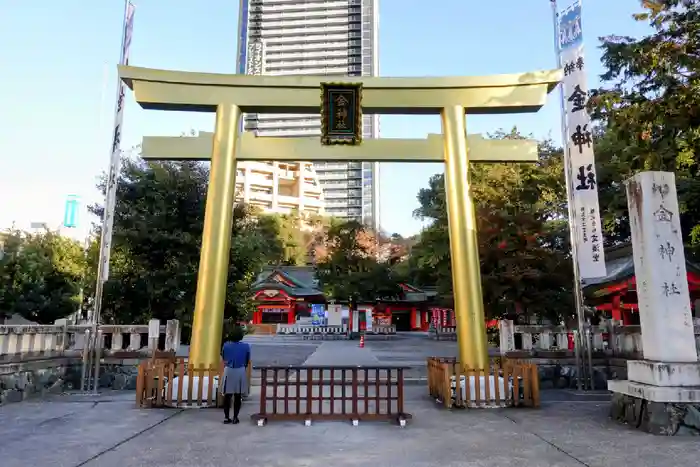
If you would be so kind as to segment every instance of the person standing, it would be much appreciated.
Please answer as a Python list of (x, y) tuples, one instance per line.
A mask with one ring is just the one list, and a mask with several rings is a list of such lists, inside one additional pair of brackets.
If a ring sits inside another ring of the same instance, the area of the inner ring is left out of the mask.
[[(221, 355), (225, 365), (223, 379), (221, 386), (224, 399), (224, 424), (238, 424), (243, 394), (247, 394), (247, 389), (248, 383), (246, 370), (251, 358), (251, 348), (249, 344), (242, 341), (244, 333), (240, 326), (236, 326), (232, 331), (223, 345)], [(230, 409), (233, 400), (233, 419), (230, 418)]]

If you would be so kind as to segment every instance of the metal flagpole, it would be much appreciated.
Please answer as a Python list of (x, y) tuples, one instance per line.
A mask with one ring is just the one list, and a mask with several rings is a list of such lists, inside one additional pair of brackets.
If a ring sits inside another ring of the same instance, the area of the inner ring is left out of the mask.
[[(584, 315), (582, 287), (578, 258), (576, 235), (576, 221), (571, 176), (571, 159), (567, 146), (567, 129), (565, 96), (563, 83), (560, 83), (559, 88), (562, 143), (564, 154), (564, 163), (569, 223), (569, 228), (572, 257), (575, 308), (578, 322), (578, 339), (575, 339), (575, 347), (580, 344), (585, 345), (584, 332), (585, 319)], [(557, 0), (550, 0), (552, 10), (554, 39), (554, 50), (557, 67), (562, 69), (562, 63), (559, 42), (559, 28), (558, 23), (559, 17)], [(577, 386), (580, 391), (583, 387), (582, 371), (585, 365), (581, 365), (577, 357)], [(578, 352), (583, 356), (586, 352)], [(581, 350), (586, 349), (582, 346)]]
[[(123, 102), (124, 90), (123, 85), (119, 80), (117, 86), (116, 105), (108, 177), (106, 185), (105, 202), (102, 223), (94, 305), (91, 322), (92, 326), (91, 341), (95, 343), (92, 349), (91, 356), (94, 361), (94, 374), (87, 376), (87, 386), (85, 379), (80, 383), (85, 390), (89, 390), (89, 383), (92, 382), (93, 391), (97, 392), (99, 384), (100, 337), (98, 330), (102, 309), (102, 302), (104, 286), (109, 274), (109, 262), (111, 249), (113, 220), (116, 202), (117, 184), (121, 154), (120, 144), (123, 113)], [(133, 24), (134, 7), (130, 0), (125, 0), (120, 57), (119, 63), (123, 65), (128, 63), (129, 49)]]

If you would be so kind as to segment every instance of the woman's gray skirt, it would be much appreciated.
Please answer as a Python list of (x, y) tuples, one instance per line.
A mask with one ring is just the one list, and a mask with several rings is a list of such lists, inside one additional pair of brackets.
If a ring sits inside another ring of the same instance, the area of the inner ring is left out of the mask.
[(235, 368), (225, 367), (223, 377), (223, 381), (220, 386), (222, 394), (247, 394), (248, 388), (248, 383), (247, 379), (246, 368), (244, 367)]

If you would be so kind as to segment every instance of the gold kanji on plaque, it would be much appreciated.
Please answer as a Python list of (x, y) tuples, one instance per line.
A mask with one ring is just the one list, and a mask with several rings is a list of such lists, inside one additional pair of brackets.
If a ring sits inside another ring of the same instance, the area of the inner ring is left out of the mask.
[(362, 83), (321, 83), (321, 117), (322, 127), (321, 144), (326, 145), (336, 145), (340, 144), (353, 145), (359, 145), (362, 140)]

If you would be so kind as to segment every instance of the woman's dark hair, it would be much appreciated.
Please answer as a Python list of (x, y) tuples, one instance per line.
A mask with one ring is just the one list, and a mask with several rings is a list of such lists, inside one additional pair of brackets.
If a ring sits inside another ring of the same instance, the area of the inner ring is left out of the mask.
[(226, 340), (232, 341), (235, 342), (239, 342), (243, 339), (244, 335), (245, 334), (243, 330), (240, 326), (236, 325), (227, 333)]

